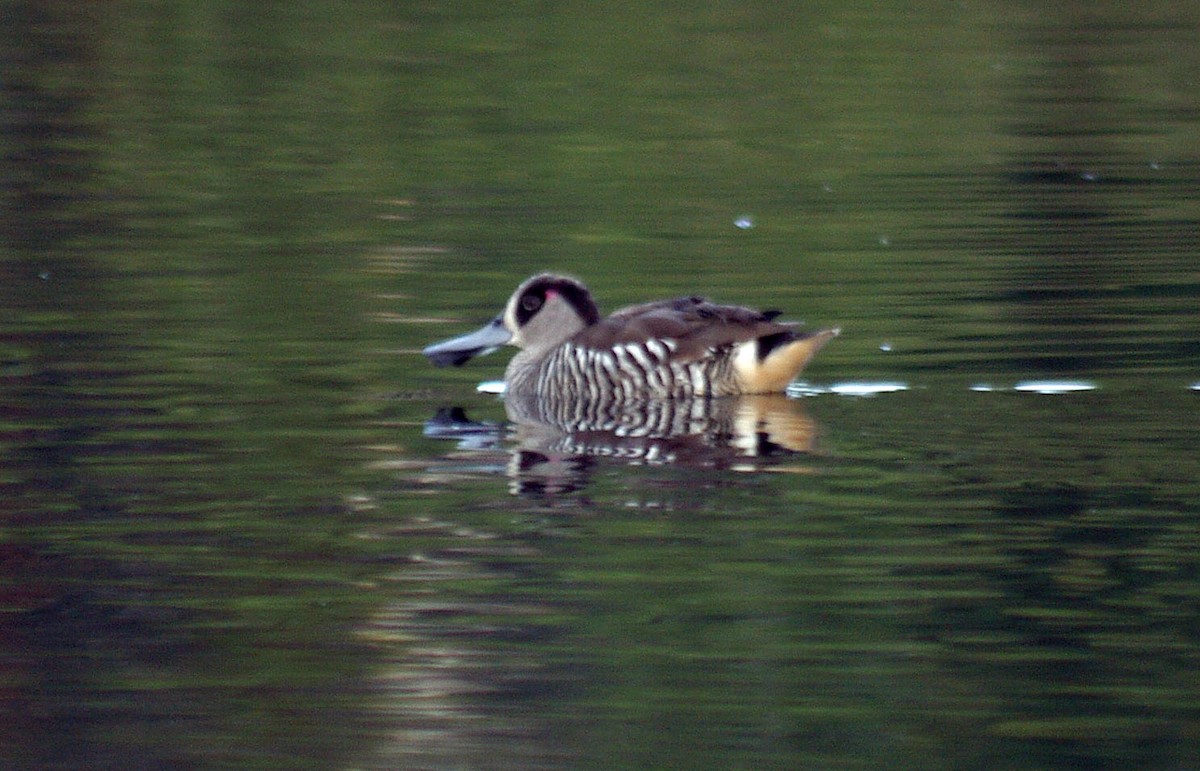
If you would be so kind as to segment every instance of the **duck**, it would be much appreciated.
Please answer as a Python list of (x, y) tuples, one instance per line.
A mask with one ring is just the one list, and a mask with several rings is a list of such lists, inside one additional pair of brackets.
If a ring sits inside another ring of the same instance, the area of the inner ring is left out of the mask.
[(434, 366), (460, 366), (472, 358), (490, 353), (507, 344), (518, 348), (505, 370), (505, 394), (528, 398), (606, 402), (647, 399), (672, 399), (783, 392), (821, 348), (841, 332), (835, 327), (806, 331), (798, 323), (778, 321), (779, 311), (762, 311), (740, 306), (718, 304), (697, 295), (631, 305), (603, 317), (590, 291), (580, 280), (563, 275), (542, 272), (523, 281), (508, 300), (503, 311), (479, 330), (430, 345), (422, 351)]

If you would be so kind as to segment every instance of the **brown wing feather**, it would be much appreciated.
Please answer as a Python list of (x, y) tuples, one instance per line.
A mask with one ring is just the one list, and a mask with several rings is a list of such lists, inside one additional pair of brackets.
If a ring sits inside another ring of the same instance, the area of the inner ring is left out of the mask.
[(641, 304), (624, 308), (579, 332), (572, 340), (575, 345), (600, 349), (652, 339), (667, 339), (677, 341), (673, 359), (683, 362), (704, 358), (712, 350), (757, 338), (775, 335), (788, 339), (796, 333), (796, 326), (772, 321), (773, 315), (738, 306), (719, 305), (698, 297), (682, 297), (677, 299)]

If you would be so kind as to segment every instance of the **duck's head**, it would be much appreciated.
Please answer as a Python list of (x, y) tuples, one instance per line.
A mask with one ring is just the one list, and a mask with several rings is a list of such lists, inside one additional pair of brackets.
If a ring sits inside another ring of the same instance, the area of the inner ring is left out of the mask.
[(428, 346), (423, 352), (435, 366), (461, 365), (473, 357), (490, 353), (502, 345), (509, 344), (533, 353), (547, 351), (561, 344), (581, 330), (600, 320), (599, 311), (587, 288), (576, 279), (547, 273), (534, 276), (522, 283), (509, 299), (504, 311), (477, 331)]

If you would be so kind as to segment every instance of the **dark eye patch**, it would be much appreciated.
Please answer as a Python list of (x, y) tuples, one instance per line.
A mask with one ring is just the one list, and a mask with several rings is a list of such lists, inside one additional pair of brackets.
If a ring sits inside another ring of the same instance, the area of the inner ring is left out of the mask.
[(523, 325), (529, 321), (540, 309), (544, 303), (544, 290), (538, 289), (533, 289), (524, 294), (519, 300), (516, 314), (518, 326)]
[(587, 290), (578, 282), (568, 279), (547, 275), (530, 282), (517, 299), (515, 305), (515, 321), (518, 327), (524, 326), (528, 322), (544, 308), (551, 298), (556, 298), (570, 308), (570, 311), (577, 315), (584, 325), (596, 324), (600, 318), (599, 311)]

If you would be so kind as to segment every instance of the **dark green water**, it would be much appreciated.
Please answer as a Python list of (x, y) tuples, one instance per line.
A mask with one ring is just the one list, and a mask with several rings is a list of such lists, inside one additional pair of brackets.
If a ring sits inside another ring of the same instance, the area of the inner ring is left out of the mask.
[[(1200, 11), (1181, 3), (708, 3), (678, 11), (638, 4), (350, 3), (265, 4), (2, 2), (0, 111), (0, 765), (14, 769), (1045, 768), (1187, 769), (1200, 765), (1200, 419)], [(549, 268), (584, 277), (605, 307), (694, 292), (844, 329), (805, 373), (815, 392), (844, 383), (903, 383), (908, 389), (866, 399), (826, 392), (767, 405), (759, 434), (781, 429), (793, 448), (766, 455), (681, 443), (652, 458), (594, 445), (550, 452), (539, 437), (484, 428), (453, 440), (431, 420), (446, 406), (493, 425), (505, 419), (504, 404), (474, 388), (501, 375), (506, 353), (451, 371), (431, 369), (418, 349), (489, 318), (524, 276)], [(1051, 395), (1013, 390), (1029, 379), (1086, 383), (1091, 389)]]

